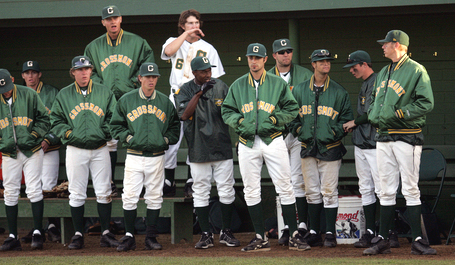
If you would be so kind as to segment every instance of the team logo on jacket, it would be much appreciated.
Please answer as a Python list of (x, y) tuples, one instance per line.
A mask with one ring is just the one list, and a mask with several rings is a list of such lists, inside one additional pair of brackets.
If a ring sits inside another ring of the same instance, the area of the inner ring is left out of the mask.
[(133, 110), (129, 113), (127, 115), (128, 119), (133, 123), (136, 119), (145, 114), (154, 114), (160, 121), (164, 123), (166, 120), (166, 114), (155, 106), (149, 105), (142, 105)]
[(116, 55), (111, 55), (100, 62), (101, 68), (102, 73), (107, 67), (113, 63), (122, 63), (131, 68), (133, 60), (131, 59), (127, 56), (119, 54), (114, 54)]
[[(322, 115), (330, 117), (333, 121), (338, 116), (339, 112), (335, 110), (331, 107), (325, 106), (318, 106), (317, 111), (317, 115), (321, 116)], [(313, 113), (312, 106), (313, 105), (304, 105), (299, 108), (299, 116), (302, 117), (305, 115), (309, 115)]]
[[(388, 85), (387, 87), (390, 88), (395, 91), (396, 95), (397, 93), (398, 97), (400, 97), (404, 94), (406, 93), (404, 89), (397, 81), (393, 80), (389, 80)], [(384, 88), (385, 86), (386, 81), (382, 81), (379, 87), (377, 88), (376, 95), (379, 93), (380, 89)]]
[(215, 102), (216, 106), (221, 107), (223, 103), (223, 99), (215, 99)]
[(92, 103), (84, 102), (86, 103), (80, 103), (80, 104), (75, 106), (73, 110), (69, 113), (69, 117), (74, 120), (78, 114), (84, 110), (88, 110), (94, 112), (97, 116), (101, 117), (105, 115), (103, 110), (98, 106)]

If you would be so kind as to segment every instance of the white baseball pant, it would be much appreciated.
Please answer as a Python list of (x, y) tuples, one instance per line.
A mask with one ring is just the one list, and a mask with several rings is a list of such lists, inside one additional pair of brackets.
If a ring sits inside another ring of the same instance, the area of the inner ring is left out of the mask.
[(218, 195), (222, 204), (230, 204), (234, 202), (235, 198), (235, 191), (233, 187), (235, 183), (233, 171), (233, 159), (228, 159), (228, 160), (199, 163), (190, 163), (191, 173), (194, 182), (192, 186), (194, 207), (205, 207), (209, 205), (210, 193), (212, 185), (211, 184), (212, 176), (217, 186)]
[(405, 197), (407, 206), (416, 206), (421, 204), (420, 197), (420, 191), (418, 186), (420, 161), (422, 149), (422, 146), (414, 146), (401, 141), (392, 142), (377, 142), (377, 157), (378, 169), (381, 186), (380, 204), (384, 206), (392, 206), (396, 204), (396, 195), (400, 180), (400, 176), (401, 174), (402, 189), (402, 193)]
[(251, 148), (239, 143), (239, 167), (242, 177), (244, 188), (245, 199), (247, 206), (253, 206), (259, 204), (261, 201), (261, 171), (264, 160), (269, 173), (269, 174), (275, 187), (275, 189), (280, 198), (282, 205), (289, 205), (296, 202), (293, 188), (291, 183), (289, 158), (286, 146), (282, 136), (276, 138), (268, 145), (262, 141), (263, 140), (256, 134), (253, 147)]
[(128, 210), (135, 210), (142, 190), (145, 187), (144, 199), (148, 209), (155, 210), (161, 209), (161, 206), (163, 201), (162, 194), (163, 196), (164, 174), (164, 155), (155, 157), (146, 157), (127, 154), (125, 162), (125, 171), (123, 183), (123, 192), (122, 197), (123, 205), (123, 209)]
[(375, 193), (380, 198), (381, 185), (380, 185), (378, 169), (377, 164), (376, 149), (362, 149), (356, 146), (355, 147), (354, 153), (355, 155), (355, 162), (356, 172), (359, 179), (359, 191), (362, 196), (362, 205), (367, 206), (376, 203), (376, 198)]
[(70, 192), (69, 201), (70, 206), (75, 207), (81, 207), (85, 202), (89, 175), (91, 175), (94, 190), (98, 203), (106, 204), (111, 202), (111, 167), (109, 151), (107, 146), (105, 146), (95, 150), (83, 149), (68, 145), (66, 153), (66, 170), (69, 183), (68, 190)]
[(43, 155), (43, 151), (39, 150), (30, 157), (28, 159), (22, 152), (18, 151), (16, 159), (2, 155), (3, 162), (2, 160), (3, 183), (4, 189), (4, 201), (6, 206), (14, 206), (18, 204), (18, 200), (20, 193), (22, 176), (22, 172), (24, 172), (24, 177), (26, 188), (25, 193), (26, 191), (27, 197), (32, 203), (40, 201), (43, 199), (41, 179), (40, 177), (42, 168)]
[(57, 185), (59, 172), (59, 150), (55, 150), (45, 153), (44, 152), (43, 160), (41, 176), (42, 185), (42, 189), (47, 191), (50, 190)]
[(294, 189), (295, 197), (302, 198), (306, 196), (305, 189), (305, 185), (301, 168), (301, 159), (300, 155), (301, 149), (301, 143), (298, 138), (293, 136), (292, 134), (288, 134), (285, 140), (286, 146), (288, 150), (289, 154), (289, 158), (291, 174), (291, 181)]
[(302, 171), (304, 178), (306, 193), (306, 199), (309, 204), (318, 204), (323, 203), (325, 208), (338, 208), (338, 182), (339, 172), (341, 165), (341, 159), (333, 161), (325, 161), (311, 157), (306, 157), (301, 159)]

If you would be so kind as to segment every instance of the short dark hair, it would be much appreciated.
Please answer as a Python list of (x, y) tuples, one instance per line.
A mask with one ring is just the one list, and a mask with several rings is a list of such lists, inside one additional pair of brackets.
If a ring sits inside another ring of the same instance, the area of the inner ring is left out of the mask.
[(203, 23), (201, 20), (201, 14), (197, 11), (194, 9), (188, 9), (190, 10), (186, 10), (181, 13), (180, 16), (178, 24), (178, 32), (180, 36), (184, 31), (182, 28), (182, 26), (184, 26), (187, 21), (188, 17), (193, 16), (199, 21), (200, 26), (201, 28)]

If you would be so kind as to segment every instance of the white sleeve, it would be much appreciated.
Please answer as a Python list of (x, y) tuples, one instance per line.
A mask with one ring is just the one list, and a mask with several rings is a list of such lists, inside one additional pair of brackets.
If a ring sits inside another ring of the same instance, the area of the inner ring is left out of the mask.
[(165, 53), (165, 49), (170, 43), (176, 39), (176, 37), (172, 37), (168, 39), (162, 47), (161, 58), (163, 60), (168, 60), (172, 58), (168, 56)]

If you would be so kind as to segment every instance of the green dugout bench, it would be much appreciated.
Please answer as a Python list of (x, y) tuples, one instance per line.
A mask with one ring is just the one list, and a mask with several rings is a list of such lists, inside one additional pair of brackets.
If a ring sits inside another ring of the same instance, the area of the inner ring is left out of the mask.
[[(160, 213), (160, 217), (171, 217), (171, 244), (179, 243), (182, 239), (187, 242), (192, 242), (193, 234), (193, 202), (191, 198), (175, 197), (170, 198), (164, 198)], [(74, 230), (71, 218), (71, 213), (69, 203), (69, 199), (65, 198), (46, 198), (44, 201), (44, 217), (59, 217), (61, 221), (62, 244), (68, 244), (71, 238), (74, 234)], [(84, 217), (98, 217), (97, 204), (95, 197), (90, 197), (86, 199)], [(19, 206), (18, 217), (32, 217), (31, 204), (27, 198), (19, 198)], [(123, 217), (122, 198), (113, 198), (112, 205), (112, 217)], [(137, 217), (146, 216), (146, 206), (143, 198), (141, 198), (138, 204), (137, 213)], [(0, 216), (6, 216), (4, 204), (4, 199), (0, 199)]]

